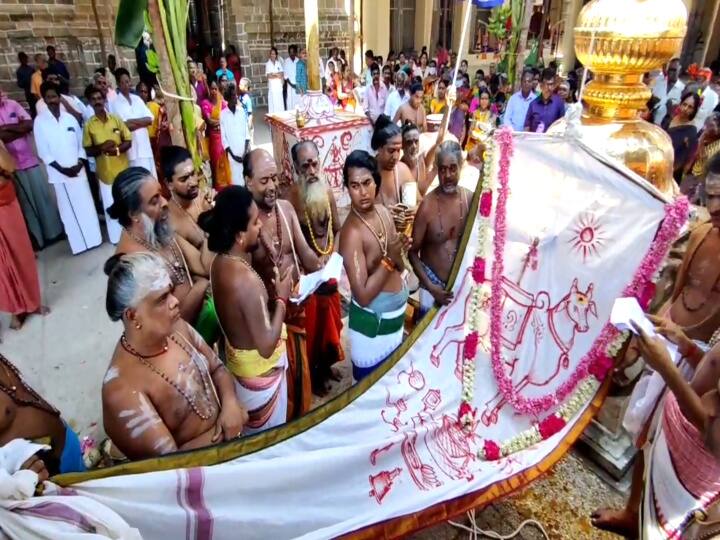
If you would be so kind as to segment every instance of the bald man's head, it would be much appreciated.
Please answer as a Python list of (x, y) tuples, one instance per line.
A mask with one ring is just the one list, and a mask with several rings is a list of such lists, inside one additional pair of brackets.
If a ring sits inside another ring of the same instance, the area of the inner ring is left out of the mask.
[(243, 163), (244, 175), (247, 187), (253, 195), (256, 204), (262, 209), (269, 211), (273, 209), (276, 202), (278, 194), (278, 170), (274, 158), (266, 150), (258, 148), (249, 152), (244, 156)]

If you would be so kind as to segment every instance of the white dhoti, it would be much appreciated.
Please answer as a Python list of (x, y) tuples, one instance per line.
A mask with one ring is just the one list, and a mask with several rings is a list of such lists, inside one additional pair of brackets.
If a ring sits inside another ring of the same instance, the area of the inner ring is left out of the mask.
[(282, 80), (278, 79), (270, 79), (268, 82), (268, 114), (276, 114), (284, 111), (285, 110), (282, 93)]
[[(235, 391), (241, 405), (248, 411), (249, 419), (243, 430), (243, 436), (261, 432), (286, 422), (288, 399), (286, 372), (288, 365), (287, 354), (285, 350), (285, 343), (281, 340), (273, 356), (266, 360), (261, 358), (257, 350), (240, 350), (232, 348), (226, 340), (226, 366), (233, 375), (235, 380)], [(261, 375), (247, 375), (252, 372), (260, 365), (267, 366), (267, 361), (276, 366), (268, 371), (264, 366), (257, 371), (265, 370)]]
[(102, 236), (97, 214), (87, 177), (83, 169), (78, 177), (71, 179), (66, 182), (53, 184), (55, 190), (58, 207), (71, 250), (74, 255), (102, 244)]
[(141, 167), (147, 169), (157, 180), (157, 174), (155, 162), (153, 158), (149, 157), (150, 158), (137, 158), (129, 161), (129, 165), (132, 167)]
[(299, 96), (295, 89), (288, 85), (287, 88), (286, 98), (287, 106), (287, 110), (292, 110), (299, 105)]
[(688, 522), (692, 512), (700, 507), (699, 503), (684, 487), (677, 477), (674, 471), (664, 432), (659, 430), (654, 444), (646, 448), (646, 483), (641, 510), (642, 540), (664, 540), (668, 538), (674, 538), (673, 534), (679, 534)]
[(110, 242), (113, 244), (118, 244), (122, 232), (122, 228), (117, 220), (112, 219), (108, 214), (107, 210), (114, 202), (112, 194), (112, 186), (100, 181), (99, 183), (100, 191), (102, 199), (106, 225)]
[(233, 185), (245, 186), (244, 173), (243, 164), (235, 160), (231, 157), (227, 157), (230, 164), (231, 176), (231, 181)]

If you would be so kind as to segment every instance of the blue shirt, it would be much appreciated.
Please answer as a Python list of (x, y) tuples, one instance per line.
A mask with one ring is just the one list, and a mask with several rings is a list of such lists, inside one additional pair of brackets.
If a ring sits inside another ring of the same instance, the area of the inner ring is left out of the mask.
[(527, 97), (523, 96), (521, 91), (518, 91), (510, 97), (506, 106), (505, 112), (503, 117), (502, 124), (507, 126), (511, 126), (514, 131), (524, 131), (525, 121), (530, 103), (536, 99), (535, 93), (530, 92)]
[(525, 131), (534, 132), (546, 132), (553, 123), (564, 116), (565, 108), (565, 102), (558, 96), (553, 94), (548, 101), (544, 101), (542, 95), (530, 103), (525, 121)]
[(234, 73), (227, 68), (223, 70), (222, 68), (216, 71), (216, 76), (218, 80), (222, 75), (225, 75), (228, 81), (234, 81), (235, 79)]

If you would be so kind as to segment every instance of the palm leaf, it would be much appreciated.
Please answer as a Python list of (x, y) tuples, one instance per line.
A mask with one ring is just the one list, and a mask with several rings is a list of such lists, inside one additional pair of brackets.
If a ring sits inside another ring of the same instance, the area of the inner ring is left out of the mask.
[(148, 6), (148, 0), (120, 0), (117, 13), (115, 29), (115, 43), (120, 46), (130, 47), (134, 49), (140, 42), (145, 25), (145, 16)]

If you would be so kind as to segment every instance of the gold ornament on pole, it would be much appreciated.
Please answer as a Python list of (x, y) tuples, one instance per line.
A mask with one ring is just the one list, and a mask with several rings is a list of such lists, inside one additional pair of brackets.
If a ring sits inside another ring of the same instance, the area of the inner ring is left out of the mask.
[(682, 0), (593, 0), (580, 11), (574, 32), (576, 53), (579, 60), (593, 72), (595, 78), (584, 88), (583, 99), (586, 105), (582, 118), (581, 136), (591, 147), (599, 149), (622, 163), (666, 194), (671, 194), (676, 187), (672, 176), (674, 153), (670, 138), (661, 128), (639, 118), (651, 96), (651, 90), (641, 81), (644, 73), (663, 67), (681, 47), (687, 28), (687, 10)]

